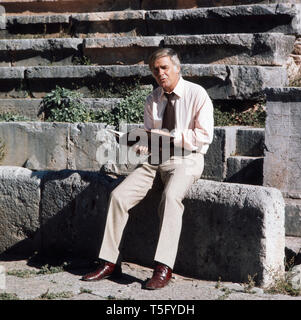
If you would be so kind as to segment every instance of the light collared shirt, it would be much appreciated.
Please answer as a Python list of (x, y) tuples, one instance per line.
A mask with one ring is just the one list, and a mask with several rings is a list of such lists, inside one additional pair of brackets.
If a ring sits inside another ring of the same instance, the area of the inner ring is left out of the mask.
[[(175, 111), (175, 128), (171, 133), (174, 138), (174, 145), (177, 147), (181, 147), (191, 151), (195, 151), (204, 154), (207, 152), (209, 145), (213, 139), (214, 124), (213, 113), (213, 104), (205, 89), (199, 85), (188, 81), (180, 77), (180, 78), (173, 92), (175, 93), (173, 100)], [(144, 112), (144, 126), (146, 130), (157, 129), (161, 129), (164, 112), (167, 103), (167, 99), (164, 94), (164, 91), (162, 87), (158, 87), (147, 97)]]

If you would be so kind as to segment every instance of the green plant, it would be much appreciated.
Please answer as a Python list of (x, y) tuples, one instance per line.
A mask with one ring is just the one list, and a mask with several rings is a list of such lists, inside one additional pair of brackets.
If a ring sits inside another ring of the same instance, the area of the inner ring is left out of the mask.
[(42, 105), (45, 118), (46, 121), (69, 122), (86, 122), (91, 121), (90, 113), (85, 106), (82, 101), (82, 94), (72, 91), (68, 89), (57, 86), (56, 85), (56, 89), (45, 95), (42, 101)]
[(72, 61), (74, 65), (92, 65), (92, 63), (89, 57), (88, 57), (84, 55), (78, 56), (80, 55), (77, 55), (73, 57)]
[(7, 275), (13, 276), (21, 278), (28, 278), (32, 276), (34, 276), (38, 273), (37, 272), (36, 270), (32, 270), (26, 269), (24, 270), (13, 270), (7, 271)]
[(144, 114), (144, 106), (146, 98), (152, 90), (148, 87), (144, 87), (138, 84), (134, 89), (128, 90), (127, 95), (118, 105), (111, 110), (103, 109), (96, 112), (92, 115), (93, 121), (102, 122), (118, 127), (120, 123), (124, 122), (129, 123), (139, 123), (143, 122)]
[(19, 300), (18, 296), (16, 294), (12, 293), (8, 293), (4, 292), (5, 293), (0, 293), (0, 300)]
[(50, 266), (47, 264), (43, 266), (42, 266), (40, 270), (21, 269), (11, 270), (8, 271), (7, 274), (8, 275), (14, 276), (22, 278), (28, 278), (33, 276), (49, 274), (57, 273), (65, 271), (64, 270), (64, 268), (65, 264), (64, 264), (60, 266)]
[(49, 292), (49, 288), (47, 291), (39, 296), (39, 299), (45, 300), (62, 299), (68, 299), (74, 296), (74, 294), (72, 292), (66, 291), (55, 293), (53, 293)]
[(265, 123), (266, 114), (263, 102), (258, 102), (253, 105), (242, 111), (237, 108), (222, 108), (224, 107), (218, 104), (214, 106), (214, 112), (215, 126), (226, 126), (239, 125), (243, 126), (264, 127)]
[(0, 114), (0, 121), (3, 122), (7, 122), (24, 121), (30, 121), (31, 119), (25, 116), (8, 112)]

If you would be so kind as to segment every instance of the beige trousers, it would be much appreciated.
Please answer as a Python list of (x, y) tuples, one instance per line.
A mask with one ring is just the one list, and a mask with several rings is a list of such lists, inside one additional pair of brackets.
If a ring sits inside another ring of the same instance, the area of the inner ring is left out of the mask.
[(159, 171), (164, 187), (160, 204), (159, 205), (159, 213), (161, 224), (160, 233), (155, 255), (154, 260), (173, 268), (178, 248), (178, 244), (182, 226), (182, 217), (184, 209), (182, 201), (191, 185), (200, 178), (204, 167), (204, 156), (199, 153), (192, 153), (186, 156), (173, 156), (168, 160), (158, 165), (152, 165), (148, 163), (144, 163), (136, 169), (117, 187), (112, 191), (109, 202), (107, 218), (103, 241), (99, 254), (99, 258), (113, 263), (117, 262), (119, 254), (119, 247), (123, 232), (129, 217), (128, 211), (142, 200), (152, 187), (157, 171)]

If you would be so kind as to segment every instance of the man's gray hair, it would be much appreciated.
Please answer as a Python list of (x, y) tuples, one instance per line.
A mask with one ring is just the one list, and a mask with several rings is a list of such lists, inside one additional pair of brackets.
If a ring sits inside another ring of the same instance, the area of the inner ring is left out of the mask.
[(149, 67), (152, 72), (154, 64), (157, 59), (162, 57), (169, 56), (171, 60), (175, 66), (180, 67), (181, 64), (179, 58), (177, 54), (173, 49), (169, 48), (161, 48), (152, 53), (152, 54), (149, 59)]

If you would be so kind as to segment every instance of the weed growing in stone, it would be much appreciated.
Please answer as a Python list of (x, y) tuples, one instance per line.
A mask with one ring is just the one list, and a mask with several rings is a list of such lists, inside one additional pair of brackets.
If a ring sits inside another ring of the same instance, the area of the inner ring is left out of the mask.
[(43, 266), (42, 266), (40, 270), (23, 269), (11, 270), (7, 271), (7, 275), (23, 278), (27, 278), (40, 275), (44, 275), (62, 272), (64, 271), (64, 264), (61, 266), (50, 266), (47, 264)]
[(30, 121), (31, 119), (25, 116), (13, 113), (7, 112), (8, 113), (4, 113), (0, 114), (0, 122), (7, 122), (24, 121)]
[(0, 293), (0, 300), (19, 300), (18, 296), (17, 295), (12, 293), (8, 293), (4, 292), (5, 293)]
[(57, 292), (58, 293), (49, 292), (49, 288), (45, 293), (41, 294), (38, 298), (40, 300), (46, 300), (63, 299), (68, 299), (73, 297), (74, 295), (73, 293), (69, 291)]
[(263, 102), (259, 102), (249, 106), (236, 107), (226, 106), (219, 103), (215, 103), (214, 108), (214, 114), (215, 126), (234, 126), (238, 125), (241, 126), (264, 127), (265, 123), (266, 114), (264, 104)]
[(53, 122), (86, 122), (91, 121), (90, 113), (82, 101), (83, 95), (77, 92), (64, 88), (56, 86), (56, 88), (46, 95), (44, 97), (42, 100), (42, 106), (45, 120)]

